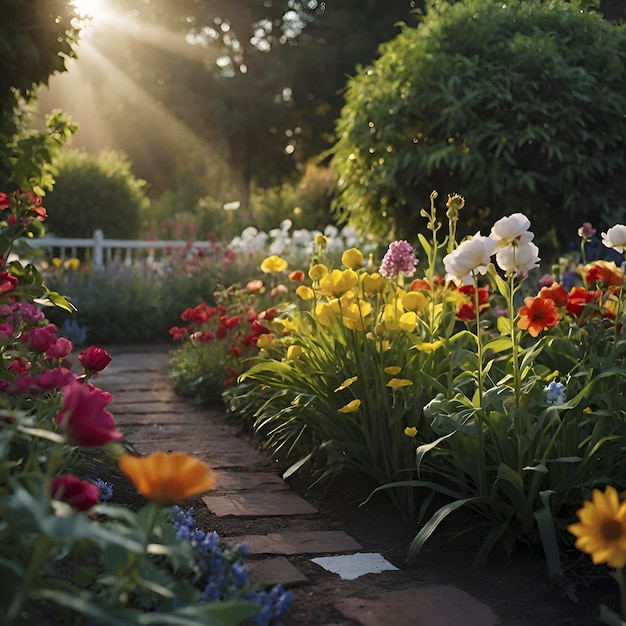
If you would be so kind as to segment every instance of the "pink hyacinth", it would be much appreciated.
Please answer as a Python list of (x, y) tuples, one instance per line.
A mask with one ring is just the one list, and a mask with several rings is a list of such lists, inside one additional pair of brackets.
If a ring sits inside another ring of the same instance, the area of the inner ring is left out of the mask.
[(391, 243), (386, 253), (383, 258), (379, 271), (382, 276), (389, 279), (394, 279), (401, 273), (408, 277), (413, 276), (418, 261), (415, 255), (414, 249), (407, 241), (402, 240)]

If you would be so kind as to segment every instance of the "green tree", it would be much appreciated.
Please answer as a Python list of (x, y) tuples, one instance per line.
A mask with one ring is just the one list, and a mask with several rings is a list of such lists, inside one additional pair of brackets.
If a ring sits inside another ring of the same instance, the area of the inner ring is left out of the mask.
[(28, 130), (30, 120), (28, 104), (33, 102), (37, 86), (47, 83), (52, 74), (66, 70), (65, 61), (74, 55), (73, 47), (76, 43), (79, 30), (77, 23), (73, 23), (74, 9), (63, 0), (0, 0), (0, 115), (0, 187), (6, 189), (9, 185), (32, 190), (42, 195), (53, 183), (49, 163), (55, 150), (66, 141), (76, 128), (57, 111), (49, 117), (45, 131)]
[(344, 109), (337, 125), (337, 139), (332, 162), (339, 176), (338, 212), (362, 228), (412, 237), (423, 222), (418, 215), (432, 191), (463, 194), (467, 200), (462, 221), (474, 232), (503, 214), (520, 211), (529, 215), (537, 232), (567, 226), (567, 236), (583, 220), (606, 224), (619, 217), (624, 206), (622, 183), (626, 175), (623, 138), (626, 134), (626, 29), (565, 1), (513, 0), (505, 4), (491, 0), (468, 0), (454, 4), (431, 1), (419, 28), (405, 28), (399, 37), (385, 45), (381, 57), (349, 82)]
[(145, 181), (136, 178), (131, 171), (131, 163), (125, 155), (112, 151), (103, 152), (95, 158), (81, 151), (65, 151), (55, 163), (58, 170), (54, 189), (46, 198), (46, 207), (48, 212), (47, 229), (58, 237), (91, 237), (95, 229), (101, 229), (108, 238), (134, 239), (139, 237), (142, 214), (149, 204), (143, 192)]

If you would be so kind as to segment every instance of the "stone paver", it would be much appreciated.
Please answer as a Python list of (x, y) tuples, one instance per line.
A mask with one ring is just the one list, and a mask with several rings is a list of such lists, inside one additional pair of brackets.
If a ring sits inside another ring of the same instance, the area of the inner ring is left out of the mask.
[(384, 593), (374, 600), (351, 597), (340, 600), (335, 603), (336, 608), (347, 617), (355, 620), (364, 626), (410, 625), (415, 626), (495, 626), (501, 623), (499, 619), (490, 608), (462, 590), (450, 585), (439, 585), (420, 588), (418, 587), (404, 590)]
[(209, 510), (221, 517), (229, 515), (243, 517), (258, 516), (256, 517), (275, 516), (306, 515), (314, 514), (319, 511), (292, 491), (285, 492), (275, 491), (264, 492), (254, 491), (224, 495), (207, 496), (202, 498)]
[(251, 535), (236, 537), (229, 537), (227, 541), (235, 543), (247, 542), (250, 552), (257, 555), (266, 554), (296, 555), (301, 554), (323, 554), (356, 551), (361, 550), (362, 546), (354, 539), (342, 531), (287, 531), (279, 533), (269, 533), (265, 535)]
[(289, 490), (289, 487), (278, 475), (267, 472), (245, 472), (223, 471), (219, 470), (215, 472), (216, 483), (213, 490), (220, 491), (262, 490), (265, 491)]
[(302, 573), (284, 557), (274, 557), (261, 560), (253, 560), (248, 563), (251, 578), (254, 582), (268, 586), (277, 584), (281, 584), (286, 588), (309, 583), (309, 579)]
[(380, 553), (356, 553), (354, 554), (329, 556), (314, 558), (310, 560), (326, 570), (336, 574), (343, 580), (352, 580), (368, 574), (376, 574), (386, 571), (398, 571), (398, 568), (385, 559)]

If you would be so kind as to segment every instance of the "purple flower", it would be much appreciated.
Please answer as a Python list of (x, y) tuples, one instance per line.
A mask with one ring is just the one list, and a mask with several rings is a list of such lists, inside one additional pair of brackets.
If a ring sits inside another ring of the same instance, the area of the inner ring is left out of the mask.
[(578, 230), (578, 235), (583, 239), (588, 242), (592, 240), (596, 233), (596, 229), (592, 225), (590, 222), (584, 222), (582, 226)]
[(401, 240), (392, 242), (383, 258), (379, 271), (382, 276), (389, 279), (395, 279), (401, 273), (409, 277), (415, 273), (415, 268), (418, 262), (413, 248), (408, 242)]

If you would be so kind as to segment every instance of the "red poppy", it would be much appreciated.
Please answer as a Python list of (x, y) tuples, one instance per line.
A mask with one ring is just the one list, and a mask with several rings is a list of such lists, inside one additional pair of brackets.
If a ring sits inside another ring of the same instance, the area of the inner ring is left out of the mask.
[(184, 339), (187, 335), (187, 329), (183, 327), (184, 328), (174, 326), (174, 327), (170, 328), (169, 331), (170, 336), (171, 335), (174, 340), (179, 340)]
[(536, 337), (544, 330), (558, 325), (559, 321), (559, 313), (555, 306), (554, 301), (548, 298), (535, 297), (537, 298), (527, 297), (524, 301), (525, 305), (519, 309), (520, 318), (517, 324), (518, 328), (528, 331), (531, 336)]
[(582, 271), (585, 278), (586, 284), (600, 283), (608, 287), (613, 286), (621, 287), (624, 282), (624, 273), (618, 268), (614, 262), (609, 262), (600, 260), (585, 266)]
[(426, 290), (430, 290), (430, 286), (429, 282), (423, 279), (414, 279), (411, 283), (409, 287), (409, 291)]
[(10, 207), (10, 201), (9, 197), (6, 193), (2, 192), (0, 192), (0, 210), (4, 210)]
[(73, 509), (80, 511), (87, 511), (98, 503), (100, 495), (100, 490), (98, 486), (93, 483), (81, 480), (70, 474), (66, 474), (56, 478), (51, 481), (51, 494), (52, 498), (65, 502), (70, 505)]
[(18, 286), (19, 280), (8, 272), (0, 272), (0, 295), (11, 292)]

